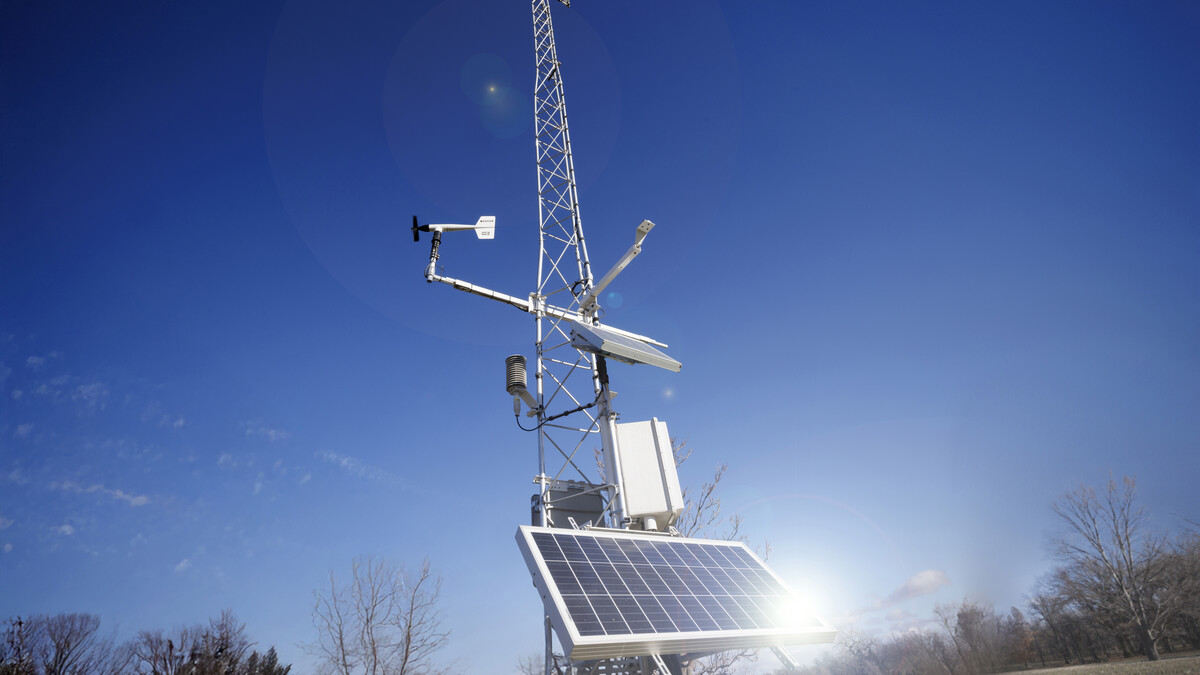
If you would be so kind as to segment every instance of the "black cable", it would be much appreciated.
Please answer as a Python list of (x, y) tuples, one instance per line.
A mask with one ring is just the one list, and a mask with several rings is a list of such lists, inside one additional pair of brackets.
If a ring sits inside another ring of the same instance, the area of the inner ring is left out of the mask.
[(545, 424), (545, 420), (536, 426), (532, 428), (526, 428), (521, 425), (520, 421), (520, 417), (519, 413), (514, 416), (517, 425), (521, 430), (529, 432), (530, 431), (535, 431), (541, 428)]
[(514, 415), (517, 426), (524, 431), (534, 431), (538, 430), (548, 422), (560, 418), (595, 407), (601, 401), (601, 395), (597, 395), (596, 399), (590, 403), (546, 418), (536, 426), (532, 428), (526, 428), (521, 425), (519, 412)]

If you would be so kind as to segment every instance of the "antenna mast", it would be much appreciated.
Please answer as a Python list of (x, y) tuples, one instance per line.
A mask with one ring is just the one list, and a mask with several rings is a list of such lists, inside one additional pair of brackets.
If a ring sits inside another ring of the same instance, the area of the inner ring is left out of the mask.
[[(558, 58), (549, 0), (532, 0), (535, 60), (534, 125), (540, 228), (537, 291), (530, 296), (536, 315), (536, 382), (538, 403), (538, 446), (539, 472), (541, 525), (547, 525), (547, 507), (553, 508), (549, 489), (559, 480), (578, 480), (588, 485), (583, 490), (602, 490), (599, 480), (593, 479), (595, 463), (591, 454), (599, 431), (606, 440), (615, 439), (604, 357), (583, 352), (572, 346), (568, 317), (548, 315), (542, 309), (548, 301), (564, 307), (578, 320), (582, 299), (592, 287), (593, 280), (580, 214), (560, 62)], [(622, 497), (611, 480), (607, 491), (610, 515), (617, 520), (623, 518)], [(547, 409), (556, 405), (564, 407), (594, 406), (552, 421), (547, 418)], [(593, 305), (582, 319), (590, 319), (598, 309)], [(560, 468), (547, 475), (547, 463)], [(558, 0), (569, 7), (569, 0)]]

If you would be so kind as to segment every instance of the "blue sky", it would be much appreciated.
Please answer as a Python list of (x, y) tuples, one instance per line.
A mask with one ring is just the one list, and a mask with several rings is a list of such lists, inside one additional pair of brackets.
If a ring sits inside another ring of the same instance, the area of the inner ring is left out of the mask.
[[(1074, 484), (1134, 473), (1158, 527), (1200, 516), (1200, 157), (1200, 14), (1190, 2), (846, 3), (584, 2), (555, 11), (589, 253), (603, 269), (626, 249), (641, 218), (658, 223), (640, 256), (603, 298), (609, 322), (669, 343), (682, 373), (614, 365), (612, 376), (624, 420), (662, 418), (695, 449), (681, 479), (695, 485), (725, 462), (724, 501), (755, 541), (770, 540), (772, 566), (837, 623), (882, 632), (920, 624), (935, 603), (968, 597), (1011, 606), (1049, 569), (1050, 502)], [(529, 7), (522, 2), (359, 3), (351, 7), (299, 1), (60, 8), (44, 3), (4, 3), (0, 39), (0, 614), (91, 610), (123, 632), (195, 622), (232, 607), (255, 637), (307, 671), (311, 591), (358, 554), (380, 554), (416, 567), (425, 556), (443, 576), (446, 619), (455, 634), (444, 655), (466, 672), (500, 672), (540, 647), (539, 604), (512, 538), (526, 520), (536, 461), (534, 438), (516, 429), (502, 384), (503, 356), (533, 351), (533, 321), (514, 310), (422, 281), (428, 245), (412, 245), (406, 223), (498, 217), (495, 241), (448, 235), (442, 261), (449, 274), (523, 297), (536, 280), (537, 219), (529, 96), (533, 75)]]

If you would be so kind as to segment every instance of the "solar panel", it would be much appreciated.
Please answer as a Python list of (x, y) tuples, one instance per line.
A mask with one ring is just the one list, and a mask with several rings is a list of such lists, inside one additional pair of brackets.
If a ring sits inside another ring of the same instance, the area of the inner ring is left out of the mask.
[(637, 339), (623, 335), (605, 327), (575, 322), (571, 322), (572, 343), (576, 348), (600, 354), (625, 363), (633, 364), (642, 363), (656, 366), (676, 372), (681, 371), (681, 363), (650, 345)]
[(733, 649), (831, 642), (836, 631), (806, 609), (782, 582), (744, 543), (662, 536), (631, 531), (577, 530), (520, 526), (516, 538), (566, 655), (573, 661), (657, 654), (702, 654)]

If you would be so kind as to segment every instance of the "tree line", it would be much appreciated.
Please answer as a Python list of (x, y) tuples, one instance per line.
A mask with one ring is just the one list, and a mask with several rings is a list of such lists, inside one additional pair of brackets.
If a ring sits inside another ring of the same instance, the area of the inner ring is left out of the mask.
[(254, 650), (243, 625), (228, 609), (205, 624), (181, 627), (173, 631), (144, 630), (128, 641), (119, 644), (114, 636), (100, 633), (100, 616), (83, 613), (68, 613), (9, 618), (2, 625), (3, 635), (0, 641), (0, 675), (288, 675), (292, 666), (280, 664), (273, 645), (264, 654)]
[[(1031, 591), (1024, 609), (1013, 607), (1005, 613), (973, 601), (937, 606), (931, 626), (879, 638), (850, 629), (840, 632), (836, 650), (800, 672), (809, 675), (941, 673), (967, 675), (1092, 662), (1139, 656), (1156, 661), (1162, 653), (1200, 649), (1200, 528), (1194, 527), (1174, 537), (1152, 529), (1137, 502), (1134, 479), (1110, 480), (1099, 493), (1086, 485), (1066, 493), (1052, 506), (1063, 527), (1053, 545), (1060, 564)], [(426, 560), (415, 573), (385, 559), (354, 558), (348, 578), (330, 573), (327, 586), (313, 592), (313, 619), (318, 639), (304, 646), (317, 662), (317, 670), (328, 675), (429, 675), (452, 671), (437, 659), (451, 636), (441, 617), (440, 581)], [(273, 646), (266, 653), (253, 652), (244, 627), (228, 610), (207, 623), (168, 631), (142, 631), (123, 645), (99, 633), (100, 619), (92, 614), (64, 614), (10, 619), (0, 625), (0, 675), (289, 675), (292, 666), (280, 664)], [(723, 519), (718, 487), (725, 471), (722, 465), (691, 501), (680, 524), (688, 535), (739, 539), (739, 518)], [(689, 663), (691, 675), (727, 675), (758, 656), (752, 649), (712, 655)], [(519, 672), (545, 672), (545, 661), (539, 655), (514, 665)], [(687, 459), (682, 443), (674, 443), (677, 462)], [(555, 653), (552, 670), (566, 661)], [(715, 531), (727, 519), (727, 530)]]
[(1200, 535), (1194, 527), (1173, 537), (1152, 528), (1136, 499), (1136, 483), (1131, 476), (1118, 481), (1111, 478), (1099, 493), (1085, 484), (1061, 496), (1052, 507), (1062, 527), (1052, 546), (1060, 564), (1027, 595), (1026, 612), (1016, 607), (1001, 613), (988, 605), (965, 600), (957, 605), (937, 605), (933, 627), (877, 638), (849, 629), (839, 635), (836, 650), (800, 672), (809, 675), (900, 673), (945, 673), (956, 675), (1004, 672), (1028, 668), (1079, 664), (1135, 657), (1158, 660), (1162, 653), (1200, 650)]

